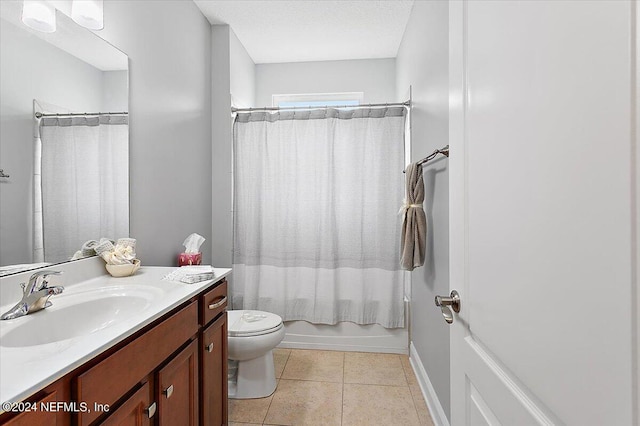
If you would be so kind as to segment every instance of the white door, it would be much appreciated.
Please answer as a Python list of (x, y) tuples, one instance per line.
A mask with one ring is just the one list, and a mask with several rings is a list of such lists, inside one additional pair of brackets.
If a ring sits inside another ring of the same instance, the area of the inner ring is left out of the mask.
[(451, 1), (450, 6), (450, 186), (451, 288), (460, 291), (462, 311), (454, 316), (451, 339), (452, 425), (638, 425), (638, 201), (637, 82), (635, 34), (637, 12), (632, 1)]

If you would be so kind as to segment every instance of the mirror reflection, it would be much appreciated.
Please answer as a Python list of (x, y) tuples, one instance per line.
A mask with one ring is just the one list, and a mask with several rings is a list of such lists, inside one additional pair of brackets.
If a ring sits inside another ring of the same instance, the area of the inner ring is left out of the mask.
[(0, 276), (92, 255), (91, 250), (82, 250), (88, 241), (104, 238), (115, 239), (129, 236), (128, 119), (128, 57), (90, 31), (79, 26), (64, 14), (57, 12), (57, 29), (52, 34), (35, 31), (21, 23), (22, 1), (1, 1), (0, 6), (0, 166), (6, 177), (0, 177)]

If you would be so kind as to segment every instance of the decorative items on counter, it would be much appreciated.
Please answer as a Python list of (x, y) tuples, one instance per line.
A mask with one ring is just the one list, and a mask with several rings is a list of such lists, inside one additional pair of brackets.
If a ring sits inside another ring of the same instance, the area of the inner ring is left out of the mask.
[(178, 258), (178, 262), (179, 266), (194, 265), (200, 265), (202, 260), (202, 253), (198, 251), (200, 247), (206, 239), (197, 233), (193, 233), (187, 237), (183, 243), (185, 247), (185, 252), (179, 254)]
[(75, 252), (71, 259), (72, 260), (82, 259), (83, 258), (96, 255), (95, 247), (104, 242), (109, 240), (113, 245), (113, 241), (103, 237), (100, 241), (94, 240), (89, 240), (82, 245), (81, 249)]
[(93, 248), (96, 254), (101, 257), (106, 263), (106, 270), (114, 277), (121, 277), (133, 275), (140, 268), (140, 260), (136, 258), (135, 245), (136, 247), (136, 240), (132, 238), (120, 238), (114, 245), (112, 241), (107, 239), (103, 239)]
[(202, 260), (202, 255), (199, 251), (199, 253), (180, 253), (178, 257), (178, 262), (179, 266), (181, 266), (200, 265)]
[(179, 281), (187, 284), (191, 284), (199, 282), (213, 279), (215, 276), (213, 268), (209, 265), (199, 266), (191, 265), (193, 266), (186, 266), (180, 267), (163, 277), (163, 280), (175, 281)]
[(114, 265), (106, 264), (105, 266), (108, 272), (114, 277), (125, 277), (130, 276), (135, 274), (140, 267), (140, 259), (134, 259), (132, 264), (124, 264)]

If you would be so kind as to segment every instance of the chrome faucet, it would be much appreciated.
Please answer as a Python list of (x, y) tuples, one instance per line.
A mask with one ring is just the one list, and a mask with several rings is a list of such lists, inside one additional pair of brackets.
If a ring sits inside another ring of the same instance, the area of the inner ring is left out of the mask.
[(52, 305), (48, 300), (50, 296), (59, 294), (63, 292), (64, 287), (60, 286), (55, 286), (49, 287), (47, 277), (51, 275), (59, 275), (63, 273), (59, 271), (42, 270), (32, 274), (26, 286), (22, 282), (23, 295), (22, 300), (7, 312), (0, 316), (0, 320), (7, 320), (17, 318), (43, 309)]

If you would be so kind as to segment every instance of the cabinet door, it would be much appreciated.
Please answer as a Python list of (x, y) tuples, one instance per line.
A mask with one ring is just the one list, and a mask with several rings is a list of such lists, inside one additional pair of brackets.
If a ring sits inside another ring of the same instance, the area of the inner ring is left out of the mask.
[(101, 423), (104, 426), (148, 426), (152, 424), (152, 419), (155, 414), (156, 406), (151, 404), (150, 387), (147, 382), (117, 409), (111, 413), (107, 419)]
[(42, 409), (43, 405), (57, 402), (56, 396), (56, 392), (53, 392), (41, 399), (35, 402), (35, 407), (38, 408), (34, 411), (23, 412), (5, 423), (6, 426), (53, 426), (58, 424), (57, 413), (54, 411), (47, 411)]
[(160, 426), (197, 426), (198, 420), (198, 341), (194, 340), (191, 344), (176, 356), (164, 367), (158, 373), (158, 418)]
[(201, 340), (201, 384), (202, 390), (201, 413), (203, 426), (218, 426), (227, 424), (227, 316), (226, 312), (202, 332)]

